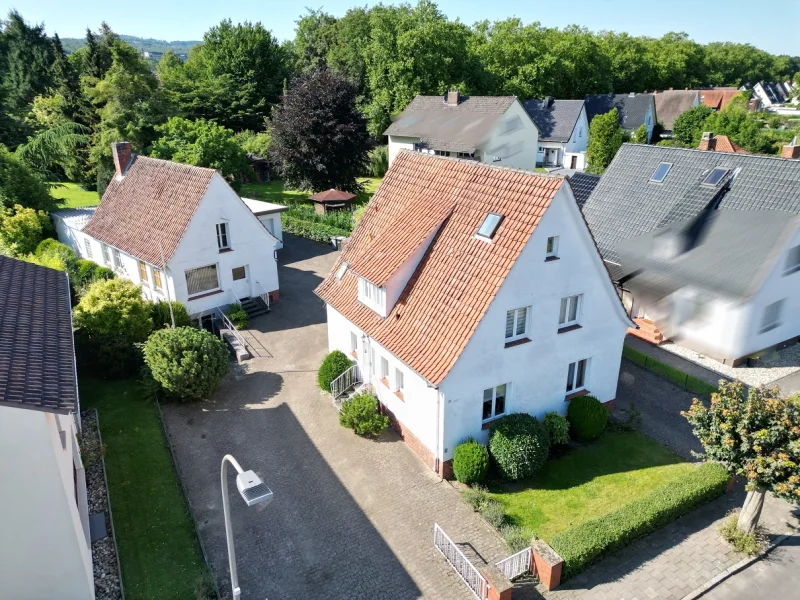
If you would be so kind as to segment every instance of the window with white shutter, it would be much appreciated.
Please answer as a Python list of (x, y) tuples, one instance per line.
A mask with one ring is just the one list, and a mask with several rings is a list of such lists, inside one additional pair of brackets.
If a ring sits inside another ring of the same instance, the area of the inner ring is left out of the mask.
[(190, 297), (201, 293), (214, 291), (220, 288), (219, 283), (216, 264), (193, 269), (186, 270), (185, 274), (188, 292)]

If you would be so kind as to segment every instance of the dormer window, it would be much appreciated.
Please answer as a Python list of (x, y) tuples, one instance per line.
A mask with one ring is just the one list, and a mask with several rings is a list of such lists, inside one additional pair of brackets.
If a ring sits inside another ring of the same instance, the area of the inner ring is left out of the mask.
[(715, 167), (705, 178), (702, 182), (702, 184), (707, 186), (716, 187), (722, 179), (729, 171), (729, 169), (721, 167)]
[(655, 170), (650, 179), (650, 182), (657, 183), (662, 183), (666, 177), (672, 166), (673, 163), (661, 162)]
[(487, 214), (478, 230), (476, 235), (480, 237), (488, 240), (492, 239), (503, 218), (502, 215), (494, 213)]
[(359, 280), (358, 299), (364, 304), (369, 307), (382, 316), (385, 316), (385, 289), (374, 284), (362, 277)]
[(227, 223), (222, 222), (216, 225), (217, 238), (218, 244), (219, 251), (230, 250), (229, 228)]

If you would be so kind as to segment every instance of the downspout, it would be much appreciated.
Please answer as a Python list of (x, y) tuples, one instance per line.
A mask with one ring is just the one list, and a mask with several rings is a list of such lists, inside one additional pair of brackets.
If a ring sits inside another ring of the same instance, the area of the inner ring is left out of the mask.
[(440, 481), (444, 480), (442, 473), (443, 469), (440, 469), (441, 462), (440, 461), (441, 437), (440, 422), (441, 400), (442, 395), (441, 391), (437, 388), (436, 425), (436, 445), (434, 465), (435, 471), (440, 476)]

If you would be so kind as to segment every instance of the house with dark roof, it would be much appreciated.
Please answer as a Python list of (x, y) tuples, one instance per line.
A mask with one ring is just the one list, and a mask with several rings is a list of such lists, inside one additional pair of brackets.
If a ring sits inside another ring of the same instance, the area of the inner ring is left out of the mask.
[(80, 430), (79, 405), (68, 276), (62, 272), (0, 255), (0, 369), (0, 473), (3, 491), (0, 495), (0, 578), (3, 598), (56, 598), (92, 600), (95, 596), (85, 472), (77, 436)]
[(574, 196), (581, 210), (602, 177), (598, 175), (579, 172), (568, 175), (568, 177)]
[(622, 346), (630, 322), (600, 257), (566, 178), (456, 159), (404, 151), (398, 154), (331, 272), (315, 291), (326, 304), (330, 350), (341, 350), (353, 359), (353, 367), (331, 386), (336, 399), (353, 386), (370, 386), (405, 441), (431, 468), (448, 476), (455, 446), (469, 436), (486, 443), (489, 423), (505, 415), (523, 411), (540, 417), (551, 410), (564, 414), (571, 398), (589, 392), (605, 403), (615, 399)]
[(388, 137), (389, 161), (390, 166), (400, 151), (404, 149), (428, 154), (462, 158), (504, 166), (535, 170), (539, 133), (536, 126), (517, 98), (513, 96), (463, 96), (457, 91), (451, 91), (442, 96), (416, 96), (401, 114), (397, 116), (384, 133)]
[(196, 319), (214, 313), (217, 308), (239, 302), (265, 313), (269, 302), (278, 300), (279, 288), (275, 249), (281, 247), (280, 214), (286, 207), (252, 200), (244, 201), (216, 170), (132, 154), (130, 143), (112, 143), (116, 171), (97, 207), (54, 212), (53, 218), (60, 241), (71, 246), (79, 256), (112, 268), (118, 275), (141, 285), (144, 297), (152, 301), (177, 300), (185, 304), (190, 315)]
[(586, 151), (588, 140), (588, 120), (583, 100), (557, 100), (551, 97), (547, 97), (541, 100), (527, 100), (522, 104), (539, 130), (539, 139), (537, 157), (537, 165), (545, 167), (564, 167), (572, 170), (583, 171), (586, 166)]
[(672, 130), (674, 122), (680, 115), (692, 108), (700, 104), (700, 93), (696, 90), (667, 90), (654, 93), (656, 114), (659, 122), (663, 125), (662, 137), (668, 138), (672, 137)]
[(618, 111), (620, 127), (630, 135), (644, 124), (647, 131), (647, 143), (651, 142), (653, 129), (657, 121), (657, 113), (653, 94), (643, 93), (630, 93), (628, 94), (604, 94), (586, 95), (585, 100), (586, 111), (589, 124), (596, 116), (607, 113), (616, 107)]
[(800, 160), (761, 155), (624, 144), (583, 207), (583, 213), (626, 306), (640, 327), (637, 335), (657, 344), (667, 339), (728, 364), (739, 365), (752, 354), (796, 342), (800, 334), (800, 212)]

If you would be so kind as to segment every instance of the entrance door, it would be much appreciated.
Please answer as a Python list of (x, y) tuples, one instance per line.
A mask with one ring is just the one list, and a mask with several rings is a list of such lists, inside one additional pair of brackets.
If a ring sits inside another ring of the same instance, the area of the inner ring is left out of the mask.
[(571, 158), (571, 163), (570, 167), (573, 171), (574, 170), (577, 168), (577, 156), (573, 155)]
[(247, 298), (251, 296), (251, 290), (249, 278), (249, 265), (245, 265), (240, 267), (234, 267), (231, 272), (232, 280), (232, 290), (237, 299)]

